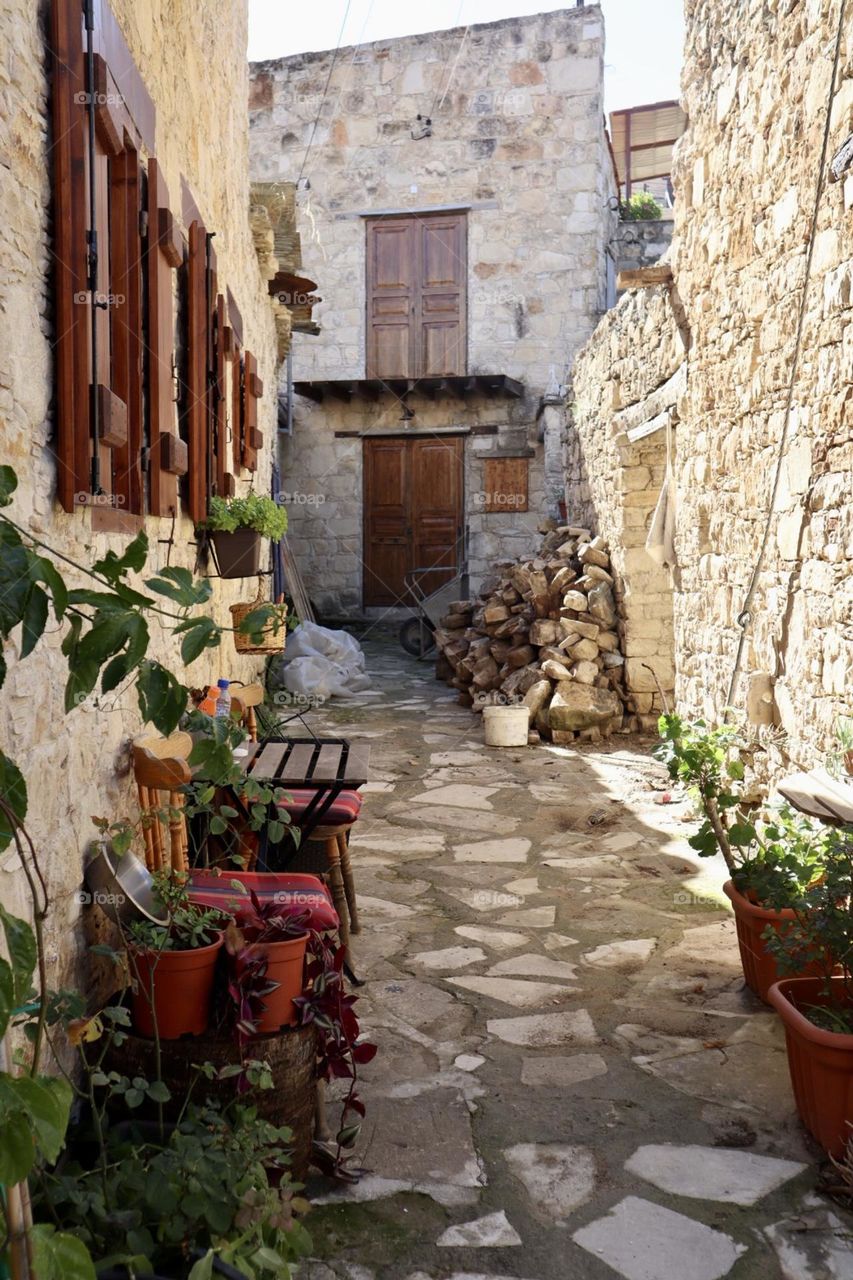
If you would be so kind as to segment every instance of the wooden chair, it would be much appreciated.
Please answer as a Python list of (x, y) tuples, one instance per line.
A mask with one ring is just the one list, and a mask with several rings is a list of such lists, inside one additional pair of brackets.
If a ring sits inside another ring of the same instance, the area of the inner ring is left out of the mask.
[(238, 686), (238, 692), (232, 695), (232, 714), (236, 712), (240, 717), (242, 724), (246, 729), (252, 742), (258, 742), (258, 733), (257, 718), (255, 708), (261, 705), (264, 700), (264, 688), (261, 683), (257, 682), (242, 686)]
[[(143, 820), (146, 862), (150, 871), (159, 871), (168, 866), (177, 871), (188, 870), (188, 838), (184, 813), (184, 796), (180, 788), (191, 781), (191, 773), (187, 760), (193, 745), (190, 734), (178, 732), (165, 738), (147, 734), (133, 741), (133, 766)], [(164, 822), (163, 815), (168, 810), (168, 822)]]

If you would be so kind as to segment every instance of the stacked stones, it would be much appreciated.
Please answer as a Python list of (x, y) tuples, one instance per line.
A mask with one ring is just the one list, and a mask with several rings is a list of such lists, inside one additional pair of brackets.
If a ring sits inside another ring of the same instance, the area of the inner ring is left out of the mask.
[(572, 742), (577, 735), (596, 741), (621, 725), (623, 713), (623, 667), (610, 562), (603, 540), (577, 526), (560, 526), (547, 532), (537, 558), (518, 563), (500, 562), (501, 577), (486, 584), (478, 600), (453, 602), (435, 635), (438, 648), (437, 675), (459, 691), (461, 701), (480, 711), (486, 706), (520, 702), (528, 707), (532, 730), (557, 743)]

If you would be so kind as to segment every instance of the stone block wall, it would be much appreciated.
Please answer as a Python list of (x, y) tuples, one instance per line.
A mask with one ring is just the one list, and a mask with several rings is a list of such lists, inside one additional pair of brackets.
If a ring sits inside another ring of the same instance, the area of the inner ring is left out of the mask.
[[(685, 349), (667, 290), (660, 288), (649, 294), (633, 292), (624, 295), (603, 320), (576, 361), (566, 449), (567, 510), (570, 521), (589, 527), (607, 540), (621, 615), (622, 650), (626, 658), (626, 685), (639, 726), (652, 727), (662, 705), (657, 684), (669, 695), (674, 687), (674, 641), (672, 577), (668, 569), (659, 566), (645, 551), (646, 537), (665, 477), (667, 441), (666, 421), (675, 422), (682, 407)], [(632, 442), (628, 433), (646, 433)]]
[(673, 238), (674, 222), (673, 218), (648, 220), (620, 221), (613, 246), (616, 262), (616, 270), (631, 269), (653, 264), (659, 261), (669, 248)]
[[(30, 531), (83, 564), (125, 546), (129, 538), (92, 531), (89, 511), (66, 514), (55, 504), (53, 328), (51, 296), (51, 166), (46, 44), (47, 5), (11, 0), (0, 13), (0, 165), (5, 175), (0, 190), (0, 454), (17, 471), (19, 486), (10, 514)], [(258, 356), (260, 376), (270, 388), (277, 380), (275, 324), (250, 233), (247, 122), (246, 4), (215, 0), (201, 8), (187, 0), (175, 0), (158, 20), (154, 7), (123, 0), (112, 0), (112, 8), (157, 109), (157, 157), (163, 167), (173, 208), (180, 222), (181, 174), (186, 177), (209, 229), (216, 231), (220, 289), (229, 286), (242, 313), (246, 343)], [(141, 727), (134, 693), (92, 698), (66, 716), (62, 706), (67, 667), (59, 648), (63, 629), (51, 623), (34, 653), (19, 663), (19, 636), (3, 647), (10, 672), (0, 693), (0, 748), (18, 762), (30, 787), (29, 826), (42, 858), (52, 903), (47, 936), (52, 983), (59, 985), (71, 978), (80, 936), (79, 890), (84, 850), (93, 835), (92, 814), (117, 817), (137, 812), (126, 743)], [(189, 668), (189, 678), (199, 684), (224, 672), (246, 680), (258, 672), (258, 659), (238, 659), (227, 641), (219, 657), (212, 651)], [(27, 898), (14, 851), (0, 855), (0, 900), (13, 911), (26, 912)], [(148, 519), (149, 574), (166, 564), (171, 520)], [(170, 564), (194, 567), (193, 524), (183, 517), (177, 522)], [(180, 673), (179, 644), (154, 623), (150, 654)], [(245, 595), (245, 585), (215, 582), (213, 611), (219, 621), (230, 623), (229, 604)], [(259, 424), (269, 442), (275, 436), (276, 398), (269, 394), (259, 401)], [(265, 450), (255, 483), (264, 492), (269, 484), (271, 451)], [(74, 586), (84, 581), (69, 568), (66, 579)]]
[[(764, 532), (782, 437), (827, 108), (839, 6), (811, 0), (689, 0), (682, 98), (690, 123), (676, 150), (672, 288), (627, 296), (597, 331), (576, 376), (581, 408), (579, 443), (602, 525), (622, 520), (602, 499), (617, 456), (592, 440), (589, 407), (607, 399), (607, 360), (615, 326), (630, 324), (636, 343), (628, 380), (638, 387), (673, 364), (670, 356), (658, 367), (672, 340), (671, 314), (686, 350), (686, 376), (675, 433), (678, 568), (673, 599), (676, 694), (685, 713), (719, 717), (724, 708), (740, 630), (737, 622)], [(766, 736), (765, 772), (821, 762), (839, 715), (850, 715), (853, 683), (853, 400), (853, 173), (823, 187), (817, 209), (811, 280), (807, 289), (800, 358), (767, 553), (755, 597), (736, 705), (743, 706), (750, 672), (769, 672), (774, 681), (778, 732)], [(841, 147), (853, 125), (853, 43), (847, 22), (830, 113), (829, 158)]]
[[(543, 515), (544, 456), (536, 413), (547, 387), (563, 382), (573, 354), (589, 336), (606, 304), (606, 247), (616, 222), (607, 202), (615, 186), (602, 123), (603, 19), (597, 5), (381, 42), (338, 51), (323, 110), (319, 110), (333, 54), (311, 53), (251, 65), (251, 172), (258, 181), (294, 179), (303, 167), (311, 188), (299, 194), (303, 273), (318, 281), (320, 336), (295, 335), (293, 355), (294, 379), (361, 378), (365, 371), (365, 215), (383, 211), (422, 212), (442, 207), (468, 209), (468, 372), (508, 373), (526, 386), (521, 400), (410, 397), (413, 430), (498, 428), (495, 435), (472, 436), (466, 443), (470, 553), (475, 576), (498, 556), (514, 557), (533, 546), (528, 536)], [(361, 442), (335, 433), (402, 432), (401, 404), (388, 394), (368, 403), (295, 400), (294, 435), (283, 444), (282, 464), (289, 488), (315, 496), (292, 509), (294, 542), (312, 595), (330, 612), (351, 616), (361, 608)], [(530, 449), (531, 516), (484, 514), (478, 505), (480, 458), (492, 452)], [(413, 138), (418, 113), (432, 118), (431, 136)], [(320, 121), (308, 152), (317, 111)]]

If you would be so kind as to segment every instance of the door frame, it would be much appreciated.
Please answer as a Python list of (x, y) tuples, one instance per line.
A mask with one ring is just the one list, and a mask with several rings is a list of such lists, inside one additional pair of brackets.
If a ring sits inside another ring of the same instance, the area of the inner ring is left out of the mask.
[(362, 466), (361, 489), (362, 521), (361, 592), (362, 608), (391, 610), (399, 608), (412, 609), (404, 600), (394, 605), (365, 604), (367, 556), (368, 552), (369, 512), (366, 496), (367, 483), (366, 446), (369, 441), (384, 439), (407, 440), (422, 438), (461, 438), (460, 520), (461, 530), (458, 546), (457, 569), (461, 569), (467, 560), (468, 540), (467, 478), (466, 474), (467, 454), (466, 442), (470, 436), (470, 429), (462, 428), (440, 429), (436, 430), (385, 431), (362, 435)]

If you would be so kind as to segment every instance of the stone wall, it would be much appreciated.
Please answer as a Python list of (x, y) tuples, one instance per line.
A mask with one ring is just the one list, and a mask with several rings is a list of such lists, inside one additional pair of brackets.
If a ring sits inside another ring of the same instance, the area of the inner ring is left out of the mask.
[(603, 320), (576, 362), (566, 452), (567, 511), (570, 521), (592, 528), (607, 540), (621, 615), (622, 650), (626, 658), (625, 678), (638, 724), (651, 728), (661, 707), (658, 683), (666, 694), (674, 688), (672, 575), (649, 556), (644, 545), (665, 477), (668, 420), (676, 422), (683, 400), (684, 344), (666, 288), (645, 294), (633, 292), (624, 295)]
[(674, 222), (672, 218), (648, 220), (620, 221), (613, 246), (617, 271), (650, 265), (659, 261), (669, 248), (673, 236)]
[[(780, 453), (828, 97), (839, 5), (797, 0), (768, 4), (753, 0), (693, 0), (688, 4), (683, 96), (690, 124), (675, 153), (676, 219), (671, 255), (675, 278), (668, 297), (687, 346), (686, 379), (676, 436), (678, 574), (674, 596), (676, 691), (684, 712), (719, 716), (723, 710), (740, 630), (737, 623), (766, 524), (775, 469)], [(742, 706), (749, 673), (768, 672), (774, 678), (779, 732), (768, 736), (767, 770), (820, 762), (839, 714), (850, 714), (853, 667), (853, 439), (851, 435), (851, 354), (853, 350), (853, 175), (825, 186), (820, 197), (798, 375), (767, 552), (753, 607), (737, 704)], [(624, 299), (618, 314), (631, 322), (637, 346), (630, 377), (641, 380), (672, 334), (657, 291)], [(853, 46), (847, 25), (831, 113), (830, 158), (850, 134), (853, 103)], [(611, 341), (610, 316), (591, 343), (578, 384), (588, 386)], [(594, 450), (583, 457), (588, 472), (613, 463)], [(593, 490), (606, 483), (598, 473)]]
[[(88, 510), (66, 515), (54, 502), (55, 466), (52, 449), (54, 379), (51, 295), (50, 158), (46, 40), (48, 5), (12, 0), (0, 14), (0, 104), (0, 163), (6, 176), (0, 187), (0, 434), (3, 462), (14, 466), (20, 485), (10, 514), (34, 534), (84, 564), (126, 544), (128, 538), (92, 532)], [(230, 286), (242, 314), (246, 344), (258, 355), (260, 377), (272, 388), (277, 378), (275, 325), (250, 232), (246, 106), (248, 89), (246, 4), (215, 0), (200, 7), (189, 0), (174, 0), (158, 21), (153, 8), (126, 0), (112, 0), (114, 12), (157, 108), (157, 157), (163, 167), (173, 207), (180, 222), (181, 174), (187, 178), (209, 229), (216, 231), (220, 289)], [(81, 923), (77, 899), (84, 849), (93, 835), (92, 814), (114, 817), (135, 813), (135, 792), (129, 776), (128, 739), (140, 729), (134, 694), (90, 699), (67, 716), (62, 712), (66, 665), (58, 649), (63, 629), (50, 623), (35, 653), (18, 663), (19, 636), (4, 647), (10, 673), (0, 694), (0, 747), (19, 763), (30, 787), (29, 826), (44, 863), (52, 902), (48, 936), (53, 983), (70, 977)], [(199, 684), (225, 671), (237, 678), (250, 679), (258, 669), (258, 659), (238, 659), (227, 642), (220, 657), (212, 653), (189, 668), (189, 679)], [(0, 856), (0, 898), (11, 910), (26, 910), (26, 896), (13, 851)], [(149, 572), (165, 565), (171, 521), (148, 519)], [(179, 519), (169, 563), (193, 567), (195, 554), (191, 521)], [(180, 672), (179, 648), (155, 622), (150, 654)], [(214, 611), (220, 622), (231, 622), (226, 606), (243, 595), (239, 584), (214, 583)], [(275, 397), (269, 394), (259, 402), (259, 424), (269, 442), (275, 435)], [(267, 491), (271, 450), (263, 453), (256, 486)], [(73, 586), (84, 583), (70, 568), (66, 575)]]
[[(465, 446), (470, 560), (476, 582), (500, 556), (515, 558), (533, 548), (536, 525), (561, 496), (552, 480), (546, 492), (544, 457), (550, 443), (537, 415), (544, 391), (565, 381), (565, 369), (606, 306), (606, 246), (616, 221), (607, 204), (615, 185), (602, 123), (603, 20), (596, 6), (369, 44), (339, 51), (304, 171), (311, 188), (299, 194), (303, 273), (319, 282), (319, 337), (296, 335), (292, 363), (296, 380), (365, 376), (365, 214), (453, 207), (468, 209), (468, 371), (507, 373), (526, 386), (522, 400), (428, 398), (415, 391), (408, 401), (415, 414), (408, 430), (460, 429), (472, 433)], [(401, 432), (401, 404), (388, 394), (373, 402), (295, 401), (294, 434), (283, 448), (283, 472), (303, 500), (292, 509), (294, 546), (313, 597), (329, 612), (352, 616), (361, 610), (362, 557), (361, 440), (334, 433)], [(251, 115), (251, 171), (257, 180), (293, 179), (300, 173), (331, 66), (330, 51), (252, 64)], [(530, 449), (530, 514), (482, 512), (482, 459), (497, 451), (523, 454)], [(418, 113), (432, 118), (431, 136), (413, 138)]]

